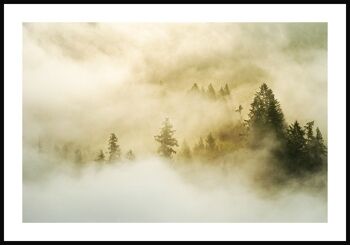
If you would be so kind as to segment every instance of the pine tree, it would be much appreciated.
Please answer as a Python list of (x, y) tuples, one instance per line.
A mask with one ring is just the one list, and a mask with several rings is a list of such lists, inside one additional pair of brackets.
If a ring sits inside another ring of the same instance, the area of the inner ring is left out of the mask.
[(287, 167), (290, 172), (294, 174), (303, 174), (303, 171), (308, 167), (306, 162), (307, 160), (307, 152), (306, 145), (305, 132), (297, 121), (296, 120), (293, 124), (288, 127), (287, 132), (287, 145), (286, 143), (287, 149)]
[(207, 151), (212, 152), (216, 151), (217, 149), (216, 141), (214, 137), (213, 138), (212, 133), (209, 133), (206, 139), (206, 147)]
[(316, 171), (320, 170), (323, 166), (323, 163), (325, 162), (326, 150), (327, 152), (326, 147), (324, 144), (322, 135), (318, 127), (316, 130), (316, 137), (313, 132), (314, 121), (312, 121), (307, 123), (305, 127), (306, 135), (306, 140), (307, 158), (308, 170), (311, 171)]
[(327, 154), (327, 148), (324, 143), (323, 137), (321, 133), (321, 132), (317, 126), (316, 131), (316, 142), (319, 155), (323, 155), (326, 156)]
[(109, 152), (109, 161), (119, 160), (121, 155), (120, 145), (119, 147), (118, 143), (118, 139), (117, 136), (113, 133), (111, 133), (109, 140), (109, 148), (108, 146)]
[(306, 132), (306, 139), (308, 144), (312, 144), (315, 138), (314, 135), (313, 131), (314, 121), (313, 121), (306, 123), (306, 126), (304, 127)]
[(242, 105), (239, 105), (237, 109), (234, 111), (237, 112), (240, 114), (240, 122), (242, 123), (243, 122), (242, 113), (243, 108)]
[(198, 83), (194, 83), (190, 91), (192, 92), (199, 93), (199, 88), (197, 84)]
[(173, 137), (175, 130), (173, 130), (173, 126), (170, 123), (168, 118), (167, 117), (163, 123), (163, 126), (161, 130), (160, 135), (155, 136), (155, 140), (160, 143), (160, 145), (158, 149), (158, 153), (162, 156), (167, 158), (171, 158), (172, 154), (176, 154), (176, 152), (173, 148), (178, 145), (178, 144), (177, 140)]
[(129, 150), (126, 154), (126, 159), (131, 160), (129, 161), (134, 161), (135, 160), (135, 156), (132, 150)]
[(212, 85), (213, 84), (209, 84), (207, 93), (209, 98), (212, 99), (216, 99), (216, 93)]
[(254, 140), (262, 139), (268, 134), (272, 133), (280, 139), (283, 139), (284, 137), (286, 125), (283, 113), (279, 103), (275, 98), (273, 92), (265, 83), (260, 86), (260, 91), (256, 93), (253, 101), (251, 104), (251, 108), (249, 114), (249, 119), (247, 120), (251, 133), (255, 135)]
[(105, 156), (103, 150), (99, 150), (101, 151), (99, 152), (96, 159), (95, 160), (95, 161), (100, 162), (104, 162), (105, 160)]
[(220, 86), (219, 94), (222, 98), (226, 96), (226, 94), (223, 88), (221, 87)]
[(323, 137), (318, 127), (316, 128), (315, 147), (315, 169), (318, 170), (323, 169), (321, 168), (327, 169), (327, 148), (324, 143)]

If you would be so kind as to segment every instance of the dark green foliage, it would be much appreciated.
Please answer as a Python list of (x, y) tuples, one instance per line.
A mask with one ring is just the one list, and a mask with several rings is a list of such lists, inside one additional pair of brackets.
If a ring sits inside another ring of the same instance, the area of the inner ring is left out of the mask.
[(257, 147), (269, 147), (266, 143), (265, 138), (273, 139), (274, 145), (270, 150), (273, 164), (276, 164), (275, 168), (281, 168), (288, 176), (305, 176), (305, 174), (313, 173), (325, 167), (327, 161), (326, 156), (326, 150), (320, 130), (317, 128), (315, 137), (313, 130), (314, 122), (308, 122), (303, 128), (297, 120), (287, 128), (282, 110), (271, 89), (265, 83), (261, 85), (260, 90), (256, 93), (249, 113), (247, 122), (249, 129), (249, 146), (254, 148)]
[(316, 141), (317, 151), (322, 155), (327, 155), (327, 149), (325, 145), (324, 146), (324, 141), (321, 133), (318, 127), (316, 129)]
[(118, 140), (117, 136), (113, 133), (111, 133), (109, 140), (109, 148), (108, 146), (109, 152), (109, 161), (113, 161), (118, 160), (120, 159), (121, 153), (120, 146), (118, 144)]
[(318, 127), (316, 130), (316, 137), (313, 132), (314, 121), (307, 123), (303, 130), (297, 122), (296, 122), (288, 128), (286, 151), (287, 153), (287, 157), (286, 162), (289, 173), (299, 175), (304, 175), (308, 173), (318, 171), (325, 167), (327, 161), (326, 156), (326, 147), (324, 144), (322, 135)]
[(179, 145), (178, 144), (177, 140), (173, 137), (175, 130), (172, 129), (173, 127), (170, 123), (168, 118), (166, 118), (163, 124), (163, 126), (161, 130), (160, 135), (155, 136), (155, 140), (160, 143), (160, 145), (158, 149), (158, 153), (162, 156), (167, 158), (171, 158), (172, 154), (176, 154), (176, 151), (172, 148)]
[(326, 157), (327, 155), (327, 150), (325, 145), (324, 144), (323, 138), (319, 128), (316, 128), (316, 135), (315, 137), (313, 131), (314, 121), (307, 123), (305, 127), (306, 133), (306, 137), (307, 145), (306, 145), (308, 156), (308, 170), (312, 170), (313, 171), (317, 170), (321, 170), (325, 165), (327, 161)]
[(287, 132), (287, 145), (286, 143), (287, 150), (287, 168), (290, 173), (301, 175), (300, 171), (302, 171), (305, 167), (305, 166), (307, 159), (307, 152), (306, 145), (305, 132), (297, 121), (296, 120), (293, 124), (288, 127)]
[(314, 157), (313, 162), (317, 169), (322, 168), (327, 168), (327, 147), (325, 146), (323, 138), (321, 132), (317, 126), (316, 131), (316, 136), (315, 145), (313, 150), (314, 154), (313, 153)]
[(313, 142), (315, 138), (313, 132), (314, 121), (312, 121), (305, 124), (307, 125), (303, 128), (305, 128), (306, 136), (307, 143), (309, 144)]
[(259, 141), (263, 140), (267, 136), (271, 136), (277, 137), (278, 140), (283, 140), (285, 137), (285, 131), (286, 125), (283, 113), (279, 103), (275, 98), (273, 93), (264, 82), (260, 89), (255, 95), (249, 114), (249, 119), (247, 120), (252, 137), (253, 135), (252, 141), (253, 145), (259, 145)]

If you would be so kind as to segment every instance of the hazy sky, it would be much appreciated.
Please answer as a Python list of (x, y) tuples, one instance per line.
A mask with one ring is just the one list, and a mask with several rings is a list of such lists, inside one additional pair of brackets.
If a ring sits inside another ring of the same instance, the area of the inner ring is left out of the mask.
[[(314, 120), (327, 139), (327, 24), (319, 23), (211, 23), (189, 24), (147, 23), (132, 24), (124, 23), (24, 23), (23, 28), (23, 93), (24, 139), (30, 141), (35, 140), (39, 136), (77, 139), (101, 142), (111, 131), (115, 131), (129, 145), (127, 138), (137, 145), (136, 138), (151, 138), (158, 129), (164, 117), (169, 116), (181, 137), (198, 137), (202, 132), (223, 121), (228, 112), (211, 104), (202, 104), (185, 98), (185, 93), (195, 81), (201, 86), (207, 87), (212, 82), (216, 90), (227, 82), (232, 90), (232, 108), (242, 104), (244, 108), (242, 115), (246, 115), (254, 94), (262, 83), (266, 82), (274, 91), (277, 99), (281, 102), (282, 108), (289, 123), (297, 119), (303, 122)], [(142, 149), (151, 143), (139, 141), (140, 145), (135, 148)], [(198, 128), (198, 123), (204, 121), (203, 127)], [(164, 87), (158, 89), (161, 80)], [(128, 130), (128, 138), (122, 135)]]

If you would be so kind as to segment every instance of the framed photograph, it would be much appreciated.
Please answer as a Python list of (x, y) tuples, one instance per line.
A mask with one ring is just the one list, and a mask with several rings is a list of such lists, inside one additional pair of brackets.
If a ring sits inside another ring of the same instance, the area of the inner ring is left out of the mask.
[(27, 5), (5, 5), (5, 228), (7, 240), (345, 240), (345, 5)]

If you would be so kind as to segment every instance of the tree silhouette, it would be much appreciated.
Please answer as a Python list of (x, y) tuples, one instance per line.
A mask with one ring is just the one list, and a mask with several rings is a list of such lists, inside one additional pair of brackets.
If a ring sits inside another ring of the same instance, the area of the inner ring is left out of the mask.
[(241, 113), (243, 109), (242, 105), (238, 105), (240, 106), (234, 111), (237, 112), (240, 114), (240, 118), (241, 124), (243, 120), (242, 117), (242, 113)]
[(104, 162), (105, 160), (105, 155), (103, 151), (104, 150), (100, 150), (98, 154), (96, 159), (95, 160), (95, 161), (100, 162)]
[(315, 159), (314, 160), (315, 168), (318, 170), (322, 168), (323, 167), (327, 168), (327, 148), (324, 143), (323, 137), (318, 127), (316, 129), (315, 145), (314, 152)]
[(118, 143), (118, 139), (117, 136), (113, 133), (111, 133), (109, 140), (109, 148), (108, 146), (109, 152), (109, 161), (119, 160), (121, 155), (120, 145), (119, 147)]
[(316, 131), (316, 137), (317, 149), (320, 155), (327, 155), (327, 149), (324, 143), (323, 137), (321, 133), (321, 132), (317, 126)]
[(307, 151), (306, 146), (305, 132), (297, 121), (296, 120), (293, 124), (288, 127), (287, 132), (287, 167), (289, 171), (293, 174), (302, 174), (302, 171), (306, 169), (306, 164), (305, 164), (307, 160), (306, 155)]
[(198, 83), (194, 83), (191, 89), (189, 90), (194, 93), (199, 93), (199, 88), (197, 84)]
[(221, 87), (220, 86), (219, 94), (223, 99), (226, 95), (226, 94), (223, 88)]
[(132, 150), (129, 150), (126, 154), (126, 158), (131, 161), (135, 160), (135, 156)]
[(209, 84), (207, 94), (210, 99), (216, 99), (216, 93), (212, 85), (213, 84)]
[(173, 126), (170, 123), (168, 118), (166, 118), (161, 129), (160, 135), (155, 136), (155, 140), (160, 143), (160, 145), (158, 149), (158, 153), (162, 156), (164, 157), (171, 158), (172, 154), (176, 154), (176, 152), (173, 148), (178, 145), (178, 144), (177, 140), (173, 137), (175, 130), (173, 130)]
[(253, 137), (254, 141), (258, 141), (262, 139), (266, 136), (272, 134), (281, 140), (285, 138), (285, 133), (286, 125), (283, 113), (279, 103), (275, 98), (273, 92), (265, 83), (261, 85), (260, 90), (256, 93), (250, 109), (249, 115), (249, 119), (247, 121), (251, 134), (256, 137)]
[(209, 133), (206, 139), (206, 147), (207, 151), (212, 152), (216, 151), (217, 149), (216, 141), (214, 137), (213, 138), (212, 133)]
[(312, 144), (315, 139), (313, 131), (314, 121), (312, 121), (305, 124), (307, 125), (303, 128), (305, 128), (306, 136), (307, 144)]

